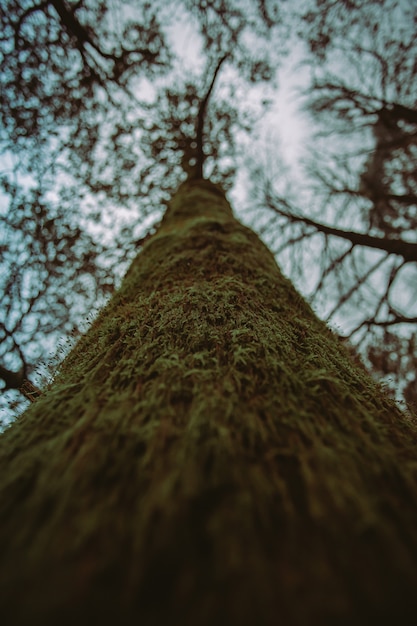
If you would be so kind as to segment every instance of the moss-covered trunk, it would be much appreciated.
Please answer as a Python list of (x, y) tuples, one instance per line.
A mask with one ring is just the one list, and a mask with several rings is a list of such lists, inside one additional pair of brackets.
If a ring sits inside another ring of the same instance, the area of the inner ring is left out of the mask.
[(235, 221), (224, 195), (207, 181), (186, 182), (176, 194), (158, 232), (147, 243), (129, 271), (120, 290), (67, 359), (57, 382), (0, 439), (0, 535), (1, 581), (0, 622), (5, 625), (110, 624), (156, 626), (320, 626), (401, 624), (417, 623), (417, 476), (416, 430), (352, 360), (279, 271), (272, 256), (255, 234)]

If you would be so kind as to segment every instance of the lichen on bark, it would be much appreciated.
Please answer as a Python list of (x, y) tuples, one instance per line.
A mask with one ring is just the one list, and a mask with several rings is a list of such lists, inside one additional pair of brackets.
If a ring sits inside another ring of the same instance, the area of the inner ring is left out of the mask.
[(0, 440), (0, 539), (2, 599), (0, 609), (3, 624), (86, 624), (99, 619), (102, 623), (198, 626), (217, 624), (249, 626), (404, 623), (417, 607), (417, 465), (415, 428), (361, 368), (357, 367), (339, 341), (317, 317), (279, 270), (272, 255), (253, 232), (236, 221), (222, 191), (207, 181), (188, 181), (178, 189), (156, 234), (148, 240), (129, 270), (119, 291), (66, 359), (54, 384)]

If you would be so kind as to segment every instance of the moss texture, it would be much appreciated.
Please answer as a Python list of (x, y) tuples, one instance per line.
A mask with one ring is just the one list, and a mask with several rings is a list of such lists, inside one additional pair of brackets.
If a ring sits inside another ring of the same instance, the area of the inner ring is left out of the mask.
[(65, 362), (56, 383), (0, 438), (0, 621), (9, 626), (102, 623), (193, 626), (300, 626), (410, 624), (417, 608), (417, 434), (414, 427), (353, 360), (278, 270), (274, 258), (254, 233), (236, 221), (222, 191), (207, 181), (188, 181), (179, 188), (157, 233), (149, 240), (132, 265), (121, 288)]

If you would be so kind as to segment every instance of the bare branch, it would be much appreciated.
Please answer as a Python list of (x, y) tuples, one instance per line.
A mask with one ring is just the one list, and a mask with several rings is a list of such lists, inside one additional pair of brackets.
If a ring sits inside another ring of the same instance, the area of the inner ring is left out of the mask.
[(344, 294), (341, 297), (337, 303), (327, 317), (328, 322), (334, 315), (351, 297), (368, 279), (375, 271), (381, 267), (384, 262), (388, 259), (389, 255), (385, 255), (369, 268), (367, 272), (362, 276), (357, 279), (354, 285)]
[[(273, 199), (269, 196), (266, 198), (267, 206), (293, 223), (302, 223), (315, 229), (319, 232), (344, 239), (350, 241), (353, 245), (357, 245), (381, 250), (401, 256), (406, 262), (417, 262), (417, 243), (408, 242), (400, 239), (383, 238), (353, 231), (340, 229), (335, 227), (318, 222), (302, 215), (293, 213), (285, 200), (281, 198)], [(285, 210), (279, 207), (280, 204), (286, 206)]]
[(195, 179), (203, 178), (203, 168), (205, 157), (203, 146), (203, 136), (205, 116), (207, 105), (215, 84), (216, 79), (223, 63), (227, 59), (228, 55), (226, 54), (221, 58), (216, 67), (209, 87), (204, 97), (201, 101), (197, 117), (196, 140), (197, 145), (196, 150), (196, 159), (197, 159), (195, 171)]

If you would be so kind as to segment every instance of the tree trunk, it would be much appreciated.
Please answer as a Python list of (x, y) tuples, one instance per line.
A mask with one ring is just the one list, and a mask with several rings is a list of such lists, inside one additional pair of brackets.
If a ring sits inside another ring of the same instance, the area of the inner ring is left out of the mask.
[(153, 626), (318, 626), (412, 624), (417, 608), (417, 430), (350, 357), (338, 340), (315, 315), (278, 269), (273, 257), (254, 233), (236, 221), (221, 190), (202, 180), (185, 182), (174, 197), (158, 232), (146, 244), (132, 265), (121, 288), (65, 362), (57, 380), (0, 439), (0, 622), (6, 626), (114, 624)]

